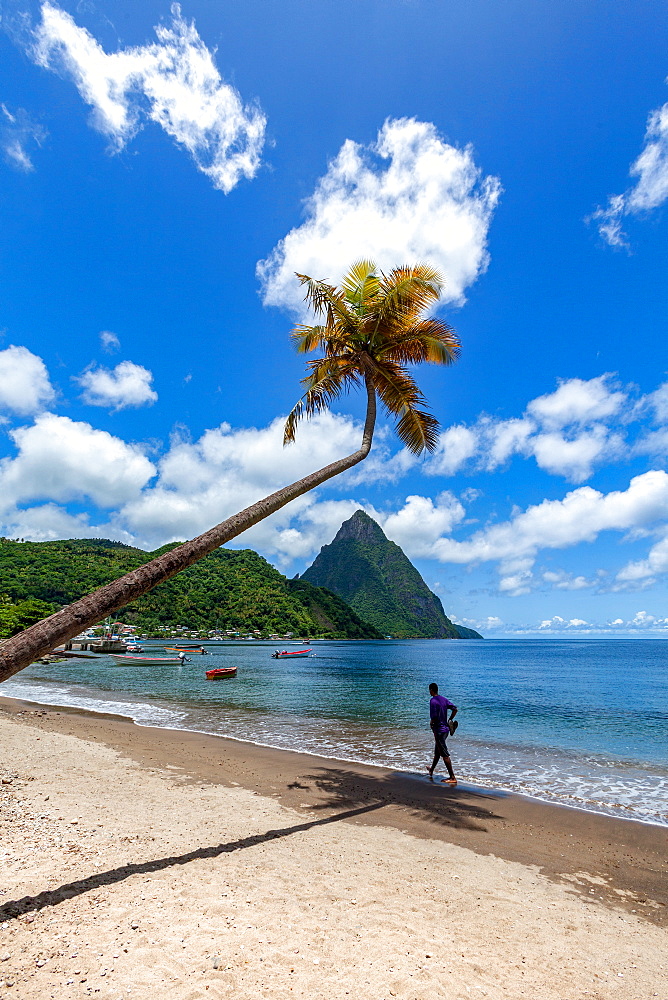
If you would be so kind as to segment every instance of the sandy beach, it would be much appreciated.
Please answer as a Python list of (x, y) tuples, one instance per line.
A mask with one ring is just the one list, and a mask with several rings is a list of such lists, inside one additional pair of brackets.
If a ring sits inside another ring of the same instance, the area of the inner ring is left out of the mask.
[(40, 707), (3, 699), (0, 706), (0, 858), (0, 989), (23, 999), (98, 996), (108, 998), (301, 997), (422, 1000), (428, 997), (634, 998), (668, 997), (666, 830), (465, 787), (453, 790), (417, 777), (190, 733), (143, 728), (123, 719)]

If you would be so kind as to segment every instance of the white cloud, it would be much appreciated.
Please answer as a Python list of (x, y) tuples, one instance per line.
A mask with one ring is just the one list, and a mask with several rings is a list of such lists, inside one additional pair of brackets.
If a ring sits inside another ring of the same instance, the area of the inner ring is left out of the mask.
[(542, 574), (543, 581), (552, 585), (555, 589), (564, 590), (577, 590), (586, 589), (594, 586), (600, 582), (600, 578), (595, 578), (591, 580), (582, 575), (573, 576), (563, 571), (544, 571)]
[(645, 397), (644, 401), (650, 406), (654, 413), (656, 421), (663, 424), (668, 423), (668, 382), (664, 382), (652, 393)]
[(507, 566), (502, 570), (498, 586), (500, 593), (509, 596), (521, 596), (531, 592), (532, 587), (533, 575), (529, 567), (530, 560), (521, 560), (522, 564), (529, 564), (518, 569), (514, 572), (508, 572)]
[(321, 493), (314, 493), (302, 498), (289, 510), (281, 512), (244, 535), (244, 539), (252, 534), (254, 544), (261, 544), (263, 551), (270, 552), (286, 563), (295, 558), (312, 558), (322, 545), (330, 542), (344, 521), (361, 507), (381, 525), (388, 538), (398, 544), (412, 560), (429, 554), (434, 538), (450, 531), (464, 517), (464, 508), (451, 493), (443, 493), (435, 500), (415, 495), (407, 497), (402, 507), (393, 512), (382, 511), (367, 503), (361, 503), (353, 499), (335, 500), (322, 499)]
[(24, 416), (38, 412), (55, 398), (55, 392), (50, 382), (47, 370), (42, 359), (30, 352), (26, 347), (10, 345), (7, 349), (0, 351), (0, 409), (4, 408)]
[(668, 427), (664, 427), (657, 430), (648, 432), (641, 435), (635, 443), (633, 447), (633, 454), (638, 455), (649, 455), (664, 459), (668, 456)]
[(653, 545), (645, 559), (630, 562), (620, 570), (616, 577), (616, 589), (627, 589), (628, 587), (647, 586), (655, 582), (657, 577), (668, 572), (668, 534)]
[(554, 626), (561, 628), (567, 624), (563, 618), (559, 616), (555, 616), (551, 619), (543, 620), (538, 627), (542, 630), (546, 629), (550, 629)]
[(476, 433), (463, 425), (454, 425), (443, 431), (439, 436), (437, 447), (433, 454), (428, 461), (427, 470), (430, 475), (453, 475), (475, 454), (478, 448), (478, 437)]
[(25, 509), (11, 508), (2, 513), (1, 527), (3, 536), (13, 538), (25, 538), (35, 541), (46, 541), (67, 538), (97, 537), (114, 539), (133, 545), (133, 539), (128, 533), (111, 524), (91, 525), (87, 513), (71, 514), (65, 508), (53, 503), (47, 503)]
[(551, 636), (556, 635), (590, 635), (651, 634), (660, 635), (668, 632), (668, 619), (653, 616), (641, 610), (632, 618), (627, 620), (620, 618), (602, 622), (589, 622), (577, 618), (567, 619), (557, 614), (536, 624), (503, 624), (501, 631), (506, 634), (517, 635)]
[(644, 431), (635, 442), (633, 449), (635, 454), (662, 457), (668, 456), (668, 411), (668, 382), (664, 382), (654, 391), (642, 397), (636, 405), (634, 416), (639, 419), (650, 413), (653, 424), (662, 425), (655, 430)]
[(86, 369), (76, 380), (83, 390), (82, 399), (89, 405), (105, 407), (118, 411), (123, 408), (154, 404), (158, 396), (151, 386), (153, 375), (148, 369), (129, 361), (122, 361), (112, 371), (102, 367)]
[(504, 624), (501, 618), (497, 616), (488, 616), (481, 619), (475, 619), (464, 617), (456, 617), (455, 620), (460, 624), (480, 632), (484, 636), (491, 631), (496, 631), (502, 628)]
[(110, 353), (120, 348), (120, 341), (117, 335), (110, 331), (100, 331), (100, 341), (104, 350)]
[(560, 380), (558, 389), (552, 393), (538, 397), (530, 402), (527, 407), (527, 414), (538, 422), (547, 430), (557, 430), (572, 424), (584, 425), (616, 415), (620, 411), (626, 400), (626, 394), (610, 386), (612, 375), (606, 374), (587, 380), (576, 378)]
[(534, 458), (538, 466), (550, 474), (562, 476), (575, 483), (583, 482), (591, 475), (595, 466), (607, 460), (616, 459), (626, 452), (621, 433), (611, 430), (603, 421), (621, 420), (628, 395), (616, 387), (609, 373), (587, 380), (576, 378), (560, 381), (557, 390), (530, 401), (522, 418), (497, 420), (483, 413), (472, 427), (458, 425), (447, 428), (441, 433), (435, 454), (425, 462), (425, 472), (430, 475), (453, 475), (468, 465), (477, 470), (493, 471), (515, 454)]
[(387, 536), (394, 541), (412, 558), (429, 557), (433, 547), (434, 539), (451, 532), (455, 525), (461, 522), (465, 515), (464, 507), (452, 493), (443, 492), (434, 501), (430, 498), (417, 495), (408, 496), (403, 507), (394, 513), (377, 516)]
[(0, 460), (0, 502), (8, 511), (23, 502), (35, 499), (66, 502), (87, 497), (101, 507), (113, 507), (137, 495), (155, 472), (154, 466), (137, 446), (126, 443), (106, 432), (95, 429), (86, 423), (73, 421), (69, 418), (47, 413), (38, 417), (33, 425), (12, 430), (10, 435), (18, 450), (18, 456)]
[(480, 422), (480, 429), (483, 433), (485, 441), (484, 453), (480, 456), (483, 466), (486, 470), (491, 471), (502, 465), (514, 454), (530, 454), (531, 450), (527, 444), (528, 438), (535, 429), (535, 425), (530, 420), (513, 418), (496, 423), (489, 418), (482, 418)]
[(558, 632), (563, 632), (574, 629), (578, 629), (582, 627), (591, 624), (584, 620), (575, 618), (567, 620), (560, 616), (556, 615), (549, 619), (543, 620), (537, 628), (537, 631)]
[[(348, 519), (361, 505), (353, 500), (323, 500), (313, 493), (300, 500), (300, 508), (296, 515), (294, 510), (282, 512), (274, 518), (274, 524), (268, 523), (258, 526), (257, 540), (264, 546), (263, 551), (273, 554), (282, 565), (287, 565), (294, 559), (312, 559), (321, 546), (331, 541), (344, 520)], [(248, 543), (243, 535), (244, 544)]]
[(655, 209), (668, 200), (668, 103), (650, 113), (646, 130), (644, 148), (629, 170), (630, 176), (638, 178), (635, 185), (622, 194), (611, 196), (606, 207), (597, 209), (589, 218), (597, 222), (600, 234), (612, 246), (623, 247), (628, 245), (626, 235), (622, 229), (623, 216), (635, 215)]
[(368, 458), (362, 463), (346, 473), (346, 485), (355, 486), (359, 484), (386, 482), (390, 483), (397, 482), (418, 465), (419, 458), (405, 448), (392, 452), (393, 437), (389, 427), (385, 425), (378, 428), (374, 438), (374, 446)]
[[(177, 433), (155, 468), (141, 449), (83, 423), (46, 413), (33, 426), (12, 431), (18, 457), (0, 462), (0, 493), (12, 535), (55, 537), (61, 532), (121, 537), (149, 549), (168, 541), (194, 536), (274, 490), (359, 448), (362, 427), (349, 417), (326, 412), (303, 424), (295, 445), (282, 448), (283, 417), (261, 428), (233, 428), (226, 424), (206, 431), (196, 441)], [(513, 511), (508, 520), (483, 525), (466, 519), (465, 506), (477, 500), (477, 490), (422, 496), (415, 492), (399, 502), (386, 499), (376, 508), (365, 497), (365, 486), (399, 479), (411, 465), (403, 449), (393, 453), (382, 427), (370, 459), (252, 528), (232, 544), (255, 547), (285, 567), (294, 559), (308, 559), (333, 537), (341, 522), (362, 506), (413, 559), (422, 558), (469, 567), (488, 562), (499, 564), (499, 592), (507, 597), (525, 594), (537, 587), (577, 591), (604, 583), (606, 590), (638, 589), (668, 570), (668, 538), (665, 513), (668, 506), (668, 473), (655, 470), (633, 478), (627, 489), (604, 493), (585, 486), (573, 490), (561, 499), (548, 500)], [(623, 533), (625, 542), (653, 536), (654, 544), (648, 556), (623, 568), (611, 585), (603, 570), (587, 575), (534, 567), (539, 552), (592, 542), (604, 531)], [(488, 434), (488, 442), (500, 441), (499, 454), (508, 449), (503, 437), (529, 449), (526, 427), (519, 421), (494, 422), (484, 417), (473, 431)], [(61, 506), (87, 498), (112, 511), (105, 525), (94, 524)], [(18, 510), (33, 500), (43, 506)], [(111, 389), (104, 398), (112, 403)]]
[[(137, 538), (140, 544), (153, 547), (164, 542), (194, 536), (273, 491), (359, 448), (362, 427), (349, 418), (326, 412), (303, 424), (294, 446), (282, 448), (283, 418), (278, 418), (263, 428), (232, 428), (227, 424), (208, 430), (195, 442), (176, 435), (159, 464), (157, 481), (126, 503), (118, 513), (118, 523)], [(341, 492), (394, 477), (393, 463), (402, 453), (386, 459), (381, 441), (377, 462), (368, 460), (317, 490), (300, 498), (243, 534), (234, 544), (255, 547), (286, 565), (293, 559), (312, 557), (323, 544), (330, 542), (342, 522), (361, 506), (384, 527), (385, 532), (413, 558), (429, 550), (430, 541), (448, 531), (465, 516), (463, 507), (451, 493), (443, 493), (434, 500), (411, 495), (397, 512), (379, 511), (370, 504), (355, 498), (331, 499), (322, 494), (329, 488)]]
[(474, 161), (472, 148), (459, 149), (442, 140), (433, 124), (405, 118), (386, 120), (375, 143), (367, 147), (347, 139), (306, 204), (306, 221), (281, 240), (266, 260), (257, 263), (265, 304), (286, 307), (304, 314), (303, 292), (293, 272), (298, 272), (337, 283), (352, 262), (362, 257), (371, 258), (384, 270), (415, 261), (425, 261), (437, 267), (445, 277), (444, 301), (462, 304), (466, 288), (488, 267), (487, 234), (500, 193), (498, 178), (484, 177)]
[(33, 145), (40, 147), (47, 137), (47, 132), (42, 126), (32, 121), (27, 113), (23, 108), (18, 108), (12, 113), (5, 104), (0, 103), (0, 153), (8, 164), (22, 172), (31, 172), (35, 169), (30, 156), (29, 148)]
[(207, 175), (215, 187), (227, 193), (244, 177), (252, 178), (258, 170), (267, 119), (258, 107), (244, 105), (237, 91), (222, 80), (211, 53), (198, 34), (193, 23), (182, 19), (179, 4), (173, 4), (171, 25), (156, 27), (157, 42), (107, 53), (87, 30), (77, 25), (72, 17), (53, 3), (42, 4), (42, 20), (36, 30), (32, 57), (44, 68), (61, 71), (72, 78), (81, 96), (93, 109), (93, 126), (110, 138), (113, 148), (119, 150), (138, 132), (144, 116), (160, 125), (175, 141), (189, 152), (200, 171)]
[(663, 523), (668, 502), (668, 474), (663, 471), (651, 471), (632, 479), (627, 490), (603, 494), (586, 486), (576, 489), (561, 500), (546, 500), (517, 513), (511, 520), (483, 528), (464, 540), (443, 537), (435, 539), (431, 547), (431, 557), (446, 563), (471, 564), (493, 561), (500, 563), (500, 590), (512, 596), (527, 593), (533, 586), (532, 566), (539, 551), (545, 549), (560, 549), (595, 540), (602, 531), (629, 531)]
[(595, 464), (611, 459), (618, 453), (623, 452), (623, 442), (621, 436), (610, 434), (605, 426), (599, 425), (589, 432), (580, 434), (570, 440), (559, 433), (538, 434), (531, 438), (530, 449), (539, 467), (552, 475), (560, 475), (572, 482), (579, 483), (584, 481), (592, 475)]

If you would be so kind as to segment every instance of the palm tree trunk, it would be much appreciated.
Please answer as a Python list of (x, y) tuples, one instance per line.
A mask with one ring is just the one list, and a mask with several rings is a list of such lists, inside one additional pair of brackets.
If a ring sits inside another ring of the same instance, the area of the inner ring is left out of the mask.
[(367, 409), (362, 442), (359, 450), (276, 492), (227, 519), (203, 534), (152, 560), (109, 584), (102, 587), (0, 644), (0, 682), (5, 680), (57, 646), (90, 627), (194, 563), (295, 499), (365, 459), (371, 447), (376, 417), (376, 398), (374, 388), (367, 378)]

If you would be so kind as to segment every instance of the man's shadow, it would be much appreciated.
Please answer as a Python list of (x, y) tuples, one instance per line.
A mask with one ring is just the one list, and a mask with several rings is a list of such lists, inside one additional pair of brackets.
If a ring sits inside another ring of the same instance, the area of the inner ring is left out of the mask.
[(428, 778), (403, 772), (388, 772), (377, 775), (340, 768), (325, 767), (304, 776), (293, 787), (317, 792), (319, 801), (311, 807), (315, 810), (342, 808), (353, 809), (373, 803), (385, 806), (397, 806), (409, 811), (412, 817), (454, 829), (485, 832), (489, 822), (499, 818), (492, 805), (504, 794), (492, 790), (488, 791), (472, 786), (445, 787), (436, 776), (432, 784)]

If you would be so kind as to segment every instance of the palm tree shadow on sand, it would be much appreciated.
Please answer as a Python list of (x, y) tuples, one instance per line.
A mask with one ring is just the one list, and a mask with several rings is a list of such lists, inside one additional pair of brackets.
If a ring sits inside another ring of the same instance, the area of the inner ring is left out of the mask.
[(28, 913), (55, 906), (67, 900), (104, 887), (117, 884), (133, 876), (157, 873), (176, 866), (182, 866), (194, 861), (212, 859), (241, 850), (254, 847), (269, 841), (348, 819), (353, 819), (382, 807), (382, 803), (373, 803), (325, 817), (300, 823), (289, 827), (271, 830), (234, 841), (200, 848), (185, 853), (142, 862), (127, 864), (64, 884), (53, 890), (46, 890), (38, 894), (7, 901), (0, 908), (0, 922), (17, 918)]
[(486, 832), (486, 822), (497, 818), (490, 806), (497, 795), (469, 789), (443, 789), (398, 772), (377, 777), (340, 768), (323, 768), (287, 785), (288, 790), (301, 790), (314, 792), (318, 799), (311, 808), (322, 811), (336, 810), (325, 816), (229, 842), (200, 848), (181, 854), (140, 862), (127, 864), (64, 884), (55, 889), (5, 902), (0, 908), (0, 922), (9, 920), (59, 904), (80, 895), (122, 882), (136, 875), (152, 874), (195, 861), (211, 859), (337, 822), (359, 820), (390, 806), (400, 807), (414, 816), (446, 827)]

